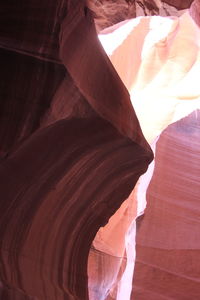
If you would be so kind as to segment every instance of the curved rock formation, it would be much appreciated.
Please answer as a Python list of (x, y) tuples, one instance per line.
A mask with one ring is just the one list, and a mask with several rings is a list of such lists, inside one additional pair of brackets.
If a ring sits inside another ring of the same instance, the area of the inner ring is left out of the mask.
[[(168, 125), (177, 121), (186, 116), (200, 107), (200, 90), (197, 78), (200, 70), (199, 57), (200, 49), (199, 51), (200, 30), (192, 19), (188, 11), (180, 17), (162, 18), (157, 16), (151, 17), (143, 17), (122, 22), (102, 32), (100, 39), (112, 62), (130, 93), (132, 102), (141, 125), (144, 134), (147, 140), (154, 148), (159, 136)], [(112, 216), (107, 227), (100, 229), (94, 241), (97, 248), (108, 255), (127, 259), (126, 269), (123, 274), (121, 282), (118, 277), (112, 287), (118, 291), (111, 292), (113, 299), (123, 299), (123, 295), (127, 293), (126, 299), (129, 299), (130, 288), (127, 282), (130, 281), (131, 273), (131, 268), (128, 269), (129, 265), (134, 265), (134, 248), (130, 249), (129, 243), (126, 239), (130, 240), (132, 231), (132, 246), (134, 242), (134, 231), (135, 229), (133, 220), (144, 211), (145, 205), (145, 191), (149, 181), (153, 172), (153, 165), (143, 177), (141, 177), (135, 191), (119, 210), (118, 215)], [(148, 290), (144, 297), (140, 296), (142, 300), (148, 298)], [(174, 136), (174, 147), (176, 152), (176, 141)], [(147, 235), (149, 226), (148, 224), (145, 233)], [(150, 220), (154, 225), (154, 219)], [(110, 237), (116, 236), (115, 240)], [(123, 218), (118, 217), (123, 214)], [(123, 290), (122, 286), (127, 286)], [(120, 275), (120, 267), (118, 271)], [(136, 297), (140, 297), (139, 293)], [(123, 212), (130, 212), (127, 214)]]
[(95, 22), (97, 30), (99, 31), (122, 21), (140, 16), (151, 16), (155, 15), (168, 16), (175, 16), (180, 14), (179, 10), (180, 11), (189, 8), (193, 0), (148, 0), (88, 0), (89, 6), (93, 12), (95, 18)]
[(139, 177), (145, 171), (152, 158), (152, 153), (144, 138), (130, 101), (128, 93), (104, 52), (98, 40), (91, 15), (84, 2), (72, 1), (43, 2), (35, 1), (23, 1), (16, 9), (7, 2), (0, 7), (2, 12), (0, 41), (1, 53), (5, 62), (1, 71), (2, 81), (1, 96), (2, 100), (1, 105), (2, 110), (0, 182), (1, 199), (0, 204), (0, 280), (2, 284), (1, 298), (13, 300), (21, 299), (56, 300), (54, 299), (81, 300), (88, 300), (87, 273), (87, 260), (91, 243), (100, 226), (105, 225), (111, 216), (128, 196)]
[(190, 8), (190, 14), (195, 22), (196, 22), (199, 27), (200, 27), (200, 2), (197, 0), (193, 1), (193, 2)]
[(141, 300), (146, 299), (154, 300), (167, 299), (187, 300), (192, 299), (198, 299), (200, 292), (200, 286), (199, 282), (200, 274), (199, 257), (200, 253), (199, 234), (199, 206), (200, 184), (199, 178), (200, 170), (200, 110), (197, 110), (185, 118), (171, 125), (162, 133), (157, 145), (155, 165), (155, 169), (153, 177), (147, 193), (147, 207), (144, 216), (138, 221), (137, 240), (137, 252), (135, 269), (133, 281), (133, 288), (132, 299), (137, 299)]

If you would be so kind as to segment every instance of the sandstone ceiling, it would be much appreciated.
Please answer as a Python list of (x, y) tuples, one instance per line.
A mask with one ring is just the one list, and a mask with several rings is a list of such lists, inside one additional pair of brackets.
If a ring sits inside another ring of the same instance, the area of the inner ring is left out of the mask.
[(96, 18), (95, 19), (96, 25), (98, 30), (101, 30), (105, 28), (121, 21), (143, 15), (149, 16), (153, 15), (172, 16), (178, 15), (180, 10), (183, 10), (189, 8), (193, 0), (187, 0), (183, 1), (179, 0), (168, 0), (164, 1), (160, 0), (103, 0), (89, 0), (89, 5), (93, 11)]

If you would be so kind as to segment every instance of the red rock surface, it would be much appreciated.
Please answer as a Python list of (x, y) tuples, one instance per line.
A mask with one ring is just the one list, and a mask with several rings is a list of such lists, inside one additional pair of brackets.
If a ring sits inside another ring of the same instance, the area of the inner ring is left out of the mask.
[(34, 0), (29, 2), (25, 1), (15, 7), (8, 2), (1, 6), (2, 17), (1, 21), (0, 47), (3, 61), (1, 71), (1, 149), (0, 182), (1, 199), (0, 204), (0, 263), (1, 299), (76, 300), (88, 300), (87, 271), (87, 261), (91, 243), (100, 226), (105, 225), (110, 217), (128, 196), (139, 177), (145, 171), (152, 158), (152, 153), (142, 134), (139, 124), (131, 104), (128, 93), (99, 43), (90, 13), (81, 1), (68, 2), (62, 1), (49, 3)]
[(133, 18), (139, 16), (150, 16), (155, 15), (168, 16), (172, 16), (179, 15), (179, 11), (189, 8), (193, 0), (133, 0), (88, 0), (88, 3), (92, 11), (94, 12), (95, 22), (98, 31), (99, 31), (105, 28), (113, 25), (124, 20)]
[(186, 300), (199, 298), (200, 290), (200, 272), (199, 257), (200, 253), (199, 232), (199, 211), (200, 183), (199, 179), (200, 169), (200, 109), (187, 117), (174, 124), (169, 126), (162, 134), (157, 144), (155, 165), (155, 169), (153, 177), (147, 193), (147, 207), (144, 216), (138, 221), (137, 240), (137, 250), (136, 263), (133, 281), (133, 288), (132, 299), (144, 300), (147, 299), (154, 300), (167, 299)]

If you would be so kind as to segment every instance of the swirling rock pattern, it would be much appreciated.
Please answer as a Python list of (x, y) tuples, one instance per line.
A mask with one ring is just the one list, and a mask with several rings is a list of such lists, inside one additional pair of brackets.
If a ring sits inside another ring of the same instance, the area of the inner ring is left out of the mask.
[(129, 94), (109, 61), (98, 41), (92, 17), (82, 1), (61, 1), (53, 2), (35, 1), (24, 1), (18, 6), (7, 2), (0, 6), (2, 11), (0, 43), (3, 66), (1, 70), (1, 149), (0, 182), (1, 199), (0, 204), (0, 265), (1, 299), (18, 300), (26, 299), (35, 300), (88, 300), (87, 271), (87, 262), (90, 246), (99, 227), (105, 225), (111, 216), (128, 196), (140, 175), (145, 172), (153, 155), (143, 136), (129, 98)]
[[(100, 38), (112, 62), (130, 93), (132, 101), (144, 134), (149, 143), (154, 147), (160, 134), (168, 125), (181, 119), (200, 108), (200, 92), (198, 78), (200, 68), (199, 59), (199, 42), (200, 32), (199, 28), (192, 18), (192, 10), (187, 10), (181, 17), (165, 18), (157, 16), (137, 18), (122, 22), (103, 31)], [(124, 294), (127, 300), (131, 289), (128, 284), (131, 273), (130, 265), (134, 266), (134, 224), (133, 220), (145, 210), (145, 192), (153, 170), (153, 164), (145, 175), (141, 177), (135, 190), (125, 203), (126, 207), (122, 206), (116, 215), (111, 218), (108, 225), (100, 230), (94, 241), (97, 247), (108, 255), (127, 259), (126, 269), (123, 273), (122, 280), (112, 278), (114, 282), (111, 293), (113, 299), (124, 299)], [(162, 227), (163, 222), (173, 230), (169, 219), (151, 217), (143, 235), (144, 242), (148, 237), (150, 228), (157, 224), (158, 228)], [(174, 134), (168, 153), (177, 151), (176, 160), (183, 163), (187, 160), (178, 149), (177, 144), (179, 137)], [(149, 286), (153, 280), (153, 273), (145, 288), (145, 292), (133, 294), (138, 299), (148, 299)], [(192, 150), (197, 152), (191, 159), (191, 169), (199, 158), (195, 142)], [(140, 279), (145, 277), (145, 268), (141, 268), (141, 263), (136, 271)], [(152, 297), (165, 297), (164, 286), (171, 286), (163, 283), (163, 293), (152, 293)], [(157, 207), (161, 198), (165, 198), (166, 191), (162, 190), (163, 194), (157, 193)], [(171, 170), (171, 176), (176, 181), (176, 173), (180, 169), (177, 164), (173, 175), (173, 164)], [(189, 136), (183, 136), (185, 145), (190, 143)], [(193, 125), (193, 120), (188, 118), (188, 131)], [(164, 180), (161, 173), (158, 177), (161, 185)], [(154, 238), (155, 247), (159, 248), (156, 243), (157, 234)], [(172, 192), (171, 197), (176, 196), (176, 189)], [(194, 181), (198, 181), (198, 172), (195, 172), (196, 176)], [(183, 183), (189, 182), (189, 175)], [(200, 138), (196, 129), (196, 139)], [(187, 197), (192, 198), (192, 190)], [(132, 231), (131, 243), (127, 242), (131, 236)], [(143, 254), (148, 256), (148, 249)], [(139, 287), (142, 289), (142, 279)], [(147, 264), (152, 264), (150, 259)], [(157, 153), (154, 160), (157, 161)], [(117, 271), (120, 275), (120, 267)], [(132, 285), (135, 287), (135, 280)], [(144, 213), (148, 215), (148, 210)], [(157, 190), (155, 185), (153, 189)], [(156, 259), (159, 260), (159, 254)], [(183, 228), (187, 227), (183, 224)]]
[(138, 221), (137, 238), (137, 250), (135, 270), (134, 274), (132, 299), (137, 299), (141, 300), (146, 299), (154, 300), (163, 299), (174, 299), (181, 300), (198, 299), (200, 291), (199, 279), (200, 275), (199, 257), (200, 253), (199, 232), (199, 218), (200, 214), (199, 209), (200, 183), (199, 179), (200, 169), (200, 110), (197, 110), (185, 118), (171, 125), (162, 133), (157, 145), (155, 165), (155, 169), (153, 177), (147, 193), (147, 207), (144, 216)]
[[(128, 199), (113, 217), (117, 218), (129, 213), (127, 207), (132, 203), (128, 197), (140, 175), (145, 172), (152, 157), (152, 153), (144, 138), (130, 101), (128, 92), (99, 44), (90, 10), (86, 6), (85, 1), (72, 1), (62, 0), (54, 2), (35, 0), (14, 5), (9, 0), (0, 7), (1, 16), (0, 49), (2, 61), (0, 75), (1, 81), (0, 153), (1, 157), (0, 170), (0, 282), (0, 297), (4, 300), (88, 300), (87, 261), (91, 244), (99, 228), (105, 225), (126, 198)], [(165, 1), (176, 8), (172, 10), (171, 6), (161, 5), (161, 1), (147, 1), (137, 1), (124, 10), (124, 5), (111, 4), (112, 14), (103, 14), (103, 20), (96, 19), (96, 25), (100, 29), (124, 19), (141, 15), (175, 15), (177, 9), (189, 8), (191, 1)], [(123, 247), (114, 249), (123, 256), (110, 256), (105, 253), (100, 264), (97, 260), (101, 256), (95, 256), (99, 249), (92, 246), (90, 253), (92, 267), (102, 265), (107, 267), (101, 270), (88, 269), (90, 280), (90, 294), (105, 299), (115, 271), (117, 282), (126, 266)], [(141, 299), (147, 299), (146, 290), (141, 297), (140, 282), (141, 269), (138, 261), (134, 279), (136, 283), (134, 293)], [(124, 233), (138, 209), (134, 206), (127, 223), (123, 224), (120, 237), (124, 238)], [(139, 241), (149, 223), (147, 217), (138, 236)], [(194, 9), (197, 5), (197, 0), (190, 12), (198, 25), (198, 16)], [(152, 251), (145, 252), (141, 246), (140, 256), (150, 255), (153, 262)], [(159, 291), (152, 290), (153, 299), (162, 292), (162, 285)], [(173, 295), (185, 297), (182, 292), (173, 290)], [(184, 281), (177, 280), (178, 288), (183, 287)], [(194, 296), (198, 295), (198, 287), (194, 284)], [(152, 230), (152, 234), (158, 235), (162, 238), (160, 232)], [(184, 257), (195, 257), (192, 251)], [(151, 279), (153, 273), (146, 268)], [(181, 277), (185, 273), (180, 267)], [(111, 295), (116, 298), (114, 288)], [(179, 251), (172, 251), (177, 256)], [(162, 251), (167, 258), (168, 253)], [(144, 287), (149, 284), (148, 279)]]

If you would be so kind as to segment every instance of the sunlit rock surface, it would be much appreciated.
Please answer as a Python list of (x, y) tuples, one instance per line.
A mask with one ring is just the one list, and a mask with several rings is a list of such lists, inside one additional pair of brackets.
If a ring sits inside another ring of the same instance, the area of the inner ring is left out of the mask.
[[(99, 37), (112, 62), (130, 93), (132, 102), (141, 125), (142, 130), (148, 142), (152, 145), (153, 151), (161, 133), (168, 125), (181, 119), (200, 109), (200, 88), (198, 82), (200, 68), (199, 53), (200, 29), (187, 11), (180, 17), (164, 18), (156, 16), (152, 17), (143, 17), (122, 22), (102, 32)], [(147, 173), (141, 177), (135, 189), (128, 200), (123, 205), (118, 212), (118, 215), (114, 215), (107, 226), (99, 231), (94, 241), (97, 248), (111, 256), (122, 257), (127, 260), (127, 270), (129, 264), (133, 266), (135, 257), (133, 253), (135, 248), (130, 249), (128, 241), (132, 233), (132, 241), (134, 241), (135, 232), (134, 217), (141, 215), (145, 208), (145, 191), (153, 173), (153, 166), (152, 164)], [(131, 267), (128, 272), (125, 271), (122, 276), (122, 280), (118, 282), (111, 293), (113, 299), (123, 299), (123, 295), (129, 295), (130, 287), (127, 282), (131, 276)], [(148, 288), (145, 293), (141, 294), (141, 298), (138, 292), (135, 299), (148, 299)], [(144, 241), (150, 227), (148, 222), (143, 237)], [(175, 136), (172, 144), (176, 154), (177, 144)], [(199, 159), (198, 155), (193, 155), (193, 162), (194, 166)], [(178, 149), (176, 158), (182, 160), (182, 156)], [(197, 127), (196, 134), (197, 138), (200, 138), (199, 128)], [(187, 126), (192, 126), (193, 122), (190, 118)], [(140, 279), (143, 271), (138, 267)], [(124, 218), (119, 218), (121, 209)], [(195, 143), (193, 146), (195, 152), (197, 148)], [(198, 172), (195, 171), (197, 176), (195, 180), (198, 181)], [(153, 226), (155, 225), (153, 217), (151, 221)], [(156, 198), (159, 204), (159, 193)], [(184, 142), (188, 143), (186, 136)], [(124, 249), (122, 246), (122, 241), (124, 241)], [(199, 189), (198, 183), (195, 189)], [(139, 289), (142, 285), (141, 279)], [(166, 220), (167, 227), (169, 220)], [(149, 280), (147, 284), (152, 284)], [(125, 214), (126, 210), (130, 213)], [(119, 222), (116, 227), (117, 219)], [(116, 239), (111, 238), (115, 235)], [(172, 179), (173, 174), (171, 170)], [(127, 276), (123, 278), (124, 274)]]

